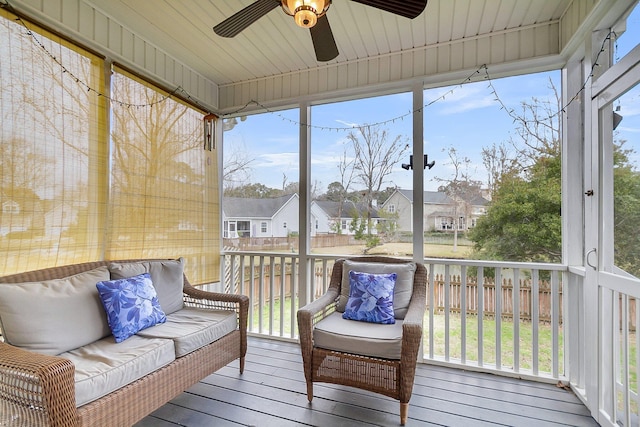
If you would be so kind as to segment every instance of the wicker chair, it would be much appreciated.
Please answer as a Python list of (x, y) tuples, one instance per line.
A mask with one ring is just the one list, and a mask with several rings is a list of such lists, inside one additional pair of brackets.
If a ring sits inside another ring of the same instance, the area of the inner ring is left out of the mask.
[[(400, 401), (400, 424), (405, 425), (408, 414), (408, 404), (412, 393), (416, 364), (422, 336), (424, 315), (426, 307), (426, 269), (424, 265), (394, 258), (377, 256), (349, 258), (349, 265), (354, 262), (378, 263), (386, 268), (398, 268), (400, 264), (412, 264), (416, 266), (413, 275), (413, 288), (409, 285), (408, 307), (404, 316), (396, 321), (402, 337), (396, 337), (391, 345), (397, 347), (398, 357), (383, 357), (357, 353), (367, 346), (361, 345), (363, 337), (348, 337), (347, 341), (354, 340), (352, 346), (356, 351), (349, 352), (332, 348), (323, 348), (314, 344), (321, 344), (325, 347), (333, 347), (333, 339), (318, 342), (321, 335), (314, 335), (321, 329), (322, 325), (316, 331), (316, 327), (322, 320), (341, 322), (352, 330), (358, 329), (365, 323), (342, 319), (341, 314), (337, 313), (342, 287), (345, 259), (337, 260), (334, 264), (329, 288), (325, 294), (315, 301), (298, 310), (297, 314), (300, 342), (307, 388), (307, 394), (310, 404), (313, 397), (313, 382), (332, 383), (356, 387), (385, 395)], [(390, 325), (367, 324), (366, 328), (384, 328)]]

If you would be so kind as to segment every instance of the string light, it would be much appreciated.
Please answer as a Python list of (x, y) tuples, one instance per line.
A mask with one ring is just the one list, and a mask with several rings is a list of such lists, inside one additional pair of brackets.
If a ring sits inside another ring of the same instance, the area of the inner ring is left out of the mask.
[(99, 97), (103, 97), (112, 103), (127, 108), (142, 108), (151, 107), (164, 102), (168, 99), (179, 94), (184, 98), (201, 109), (211, 114), (206, 107), (202, 106), (198, 101), (190, 96), (188, 92), (184, 90), (181, 86), (176, 87), (173, 91), (152, 102), (142, 103), (132, 103), (116, 99), (107, 94), (95, 89), (75, 74), (63, 64), (61, 60), (59, 59), (47, 49), (43, 42), (41, 42), (36, 33), (28, 27), (27, 23), (21, 18), (9, 2), (6, 0), (2, 3), (0, 3), (0, 7), (5, 8), (17, 17), (14, 19), (25, 28), (27, 34), (35, 44), (43, 50), (61, 69), (63, 74), (67, 74), (80, 86)]
[(361, 126), (357, 125), (350, 126), (336, 127), (321, 126), (303, 123), (290, 119), (254, 100), (250, 100), (242, 107), (235, 111), (222, 115), (223, 118), (230, 117), (238, 114), (247, 109), (250, 105), (254, 104), (266, 112), (275, 114), (283, 120), (299, 126), (305, 126), (309, 128), (327, 131), (350, 131), (357, 128), (364, 128), (375, 127), (395, 122), (397, 120), (402, 120), (406, 117), (410, 116), (417, 112), (422, 112), (428, 107), (438, 102), (443, 101), (449, 95), (453, 95), (457, 89), (462, 87), (465, 84), (472, 81), (473, 77), (481, 73), (484, 69), (484, 79), (488, 81), (488, 87), (491, 91), (495, 101), (500, 105), (500, 110), (504, 110), (515, 122), (518, 121), (525, 125), (530, 124), (538, 124), (542, 121), (552, 120), (560, 114), (565, 112), (570, 105), (577, 100), (581, 93), (585, 90), (589, 80), (593, 78), (595, 68), (599, 66), (598, 61), (602, 53), (606, 51), (605, 47), (608, 40), (615, 36), (615, 32), (611, 31), (607, 35), (603, 41), (600, 49), (593, 63), (589, 74), (578, 91), (564, 106), (554, 113), (544, 118), (540, 118), (532, 120), (525, 119), (516, 115), (514, 110), (508, 108), (499, 95), (492, 82), (488, 66), (484, 64), (457, 85), (428, 103), (417, 109), (396, 117), (375, 123), (366, 124)]
[[(242, 107), (232, 112), (222, 115), (223, 118), (228, 118), (236, 115), (247, 109), (250, 105), (254, 104), (266, 112), (274, 114), (283, 120), (295, 125), (302, 126), (312, 129), (317, 129), (325, 131), (348, 131), (359, 128), (363, 129), (391, 124), (398, 120), (404, 120), (404, 118), (412, 116), (416, 112), (422, 111), (427, 107), (441, 100), (444, 100), (447, 95), (454, 93), (454, 88), (450, 90), (426, 104), (422, 107), (415, 110), (411, 110), (404, 114), (385, 120), (379, 122), (362, 125), (340, 126), (336, 127), (324, 126), (303, 123), (288, 118), (253, 99), (249, 101)], [(482, 69), (487, 67), (483, 65), (475, 71), (457, 85), (461, 87), (462, 85), (471, 81), (475, 75), (479, 74)]]
[[(606, 51), (605, 45), (612, 37), (616, 37), (615, 31), (610, 31), (603, 40), (601, 47), (593, 63), (589, 74), (578, 91), (569, 100), (562, 108), (546, 117), (533, 120), (528, 120), (516, 115), (514, 109), (508, 108), (499, 95), (492, 81), (488, 66), (484, 64), (455, 86), (438, 97), (425, 104), (419, 108), (389, 119), (369, 124), (337, 127), (321, 126), (299, 122), (288, 118), (274, 110), (253, 99), (238, 109), (220, 116), (227, 119), (244, 111), (251, 105), (255, 105), (266, 112), (274, 114), (283, 120), (294, 125), (326, 131), (350, 131), (357, 128), (366, 128), (382, 126), (395, 123), (396, 120), (401, 120), (425, 109), (438, 102), (445, 100), (448, 95), (453, 95), (457, 89), (472, 81), (474, 77), (484, 71), (484, 79), (488, 81), (488, 87), (494, 97), (494, 101), (500, 105), (500, 109), (505, 111), (513, 120), (525, 124), (531, 124), (553, 119), (565, 111), (572, 103), (576, 101), (594, 75), (595, 68), (599, 66), (598, 62), (600, 55)], [(131, 103), (115, 99), (104, 93), (93, 88), (72, 72), (54, 55), (50, 52), (27, 25), (14, 11), (8, 0), (4, 0), (0, 6), (7, 9), (17, 16), (16, 20), (25, 28), (27, 33), (36, 44), (45, 51), (47, 55), (61, 67), (63, 73), (67, 73), (80, 85), (84, 87), (87, 91), (106, 98), (111, 102), (127, 108), (134, 107), (138, 108), (151, 107), (164, 101), (179, 93), (190, 102), (208, 112), (198, 101), (190, 96), (183, 88), (179, 86), (158, 100), (142, 104)]]
[(588, 83), (593, 77), (596, 69), (599, 65), (598, 62), (600, 55), (606, 51), (605, 45), (611, 38), (616, 36), (615, 32), (610, 31), (604, 39), (600, 49), (593, 63), (589, 74), (586, 78), (581, 87), (573, 97), (562, 107), (558, 111), (543, 118), (539, 118), (534, 120), (528, 120), (516, 115), (513, 109), (509, 109), (499, 96), (486, 67), (485, 68), (485, 75), (492, 93), (495, 96), (494, 101), (498, 102), (500, 105), (515, 122), (517, 121), (523, 123), (524, 125), (531, 124), (538, 124), (542, 121), (546, 121), (554, 119), (562, 113), (566, 112), (566, 110), (571, 104), (577, 100), (581, 93), (585, 90)]

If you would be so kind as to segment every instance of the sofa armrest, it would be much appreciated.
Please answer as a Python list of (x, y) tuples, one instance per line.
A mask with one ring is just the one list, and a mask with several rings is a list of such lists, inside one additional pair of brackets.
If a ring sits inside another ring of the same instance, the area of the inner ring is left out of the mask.
[(71, 361), (64, 358), (37, 353), (18, 348), (4, 342), (0, 342), (0, 414), (9, 420), (13, 420), (19, 425), (26, 425), (73, 426), (77, 424), (77, 414), (75, 402), (75, 382), (74, 378), (75, 368)]
[[(247, 333), (248, 321), (249, 299), (246, 295), (221, 293), (205, 291), (197, 288), (191, 285), (185, 277), (183, 290), (185, 305), (191, 307), (221, 310), (231, 310), (236, 311), (238, 318), (238, 326), (241, 337), (241, 358), (244, 359), (247, 351)], [(243, 369), (243, 361), (241, 361), (241, 372)]]

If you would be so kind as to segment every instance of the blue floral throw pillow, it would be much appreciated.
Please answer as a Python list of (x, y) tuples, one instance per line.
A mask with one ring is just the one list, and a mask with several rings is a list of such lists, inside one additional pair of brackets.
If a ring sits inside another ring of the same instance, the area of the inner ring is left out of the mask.
[(385, 324), (395, 324), (393, 303), (394, 289), (397, 276), (397, 273), (383, 274), (376, 274), (352, 271), (349, 272), (350, 294), (342, 317), (346, 319)]
[(106, 312), (109, 326), (117, 343), (122, 342), (139, 331), (152, 326), (166, 321), (166, 316), (159, 304), (156, 292), (149, 273), (145, 273), (132, 277), (108, 281), (101, 281), (96, 284), (101, 300)]

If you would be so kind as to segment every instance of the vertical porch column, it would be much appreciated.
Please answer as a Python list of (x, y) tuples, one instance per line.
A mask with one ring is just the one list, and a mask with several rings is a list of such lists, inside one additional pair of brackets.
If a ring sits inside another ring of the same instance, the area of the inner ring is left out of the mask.
[[(587, 208), (584, 213), (591, 219), (587, 224), (587, 241), (585, 249), (589, 251), (596, 247), (596, 269), (587, 265), (586, 288), (589, 293), (589, 301), (597, 307), (598, 318), (594, 329), (587, 329), (598, 331), (596, 337), (597, 346), (587, 348), (599, 351), (590, 358), (597, 364), (590, 371), (587, 365), (587, 374), (597, 373), (597, 385), (591, 385), (591, 389), (598, 390), (597, 396), (588, 396), (598, 402), (598, 408), (590, 406), (592, 414), (596, 408), (599, 413), (598, 421), (602, 423), (603, 414), (615, 414), (617, 410), (616, 397), (618, 390), (615, 385), (617, 376), (616, 367), (620, 362), (614, 349), (617, 338), (610, 332), (614, 330), (614, 304), (618, 304), (612, 292), (600, 286), (600, 272), (611, 271), (613, 267), (614, 229), (613, 220), (614, 216), (613, 203), (613, 112), (612, 105), (601, 105), (598, 100), (602, 95), (599, 91), (599, 78), (610, 69), (613, 64), (614, 43), (612, 38), (605, 40), (611, 29), (607, 28), (592, 33), (591, 59), (597, 62), (589, 90), (591, 125), (592, 172), (591, 177), (593, 183), (589, 189), (593, 189), (594, 195), (586, 198)], [(587, 255), (586, 264), (593, 264), (594, 260)]]
[[(598, 300), (597, 272), (587, 265), (587, 257), (591, 254), (593, 263), (597, 254), (590, 252), (598, 247), (598, 212), (596, 200), (598, 195), (584, 198), (584, 219), (585, 223), (584, 240), (584, 247), (581, 253), (585, 274), (583, 285), (583, 298), (581, 302), (584, 307), (585, 316), (581, 319), (584, 323), (585, 330), (592, 333), (586, 333), (584, 343), (581, 349), (584, 355), (584, 385), (586, 404), (594, 418), (598, 419), (599, 402), (598, 402), (600, 378), (599, 371), (598, 347), (599, 343)], [(583, 160), (585, 164), (583, 193), (598, 186), (598, 134), (597, 111), (594, 118), (591, 97), (591, 83), (585, 86), (583, 97), (584, 131), (584, 144), (585, 148)], [(592, 40), (587, 37), (585, 50), (586, 54), (582, 65), (584, 78), (590, 74), (594, 56), (592, 56)]]
[[(89, 162), (99, 162), (95, 167), (89, 166), (89, 188), (93, 187), (92, 180), (99, 183), (96, 187), (101, 189), (101, 194), (90, 194), (89, 197), (94, 198), (89, 205), (104, 210), (98, 215), (89, 215), (88, 232), (95, 232), (100, 234), (95, 240), (100, 242), (98, 259), (104, 260), (107, 256), (108, 228), (107, 224), (111, 214), (112, 204), (110, 198), (112, 181), (112, 165), (110, 161), (112, 155), (111, 132), (111, 97), (100, 96), (98, 102), (98, 107), (91, 103), (90, 108), (95, 108), (92, 112), (99, 122), (103, 122), (104, 126), (97, 130), (90, 126), (89, 131), (96, 134), (90, 136), (90, 141), (99, 141), (98, 144), (93, 143), (89, 144), (90, 149)], [(103, 69), (99, 81), (91, 81), (91, 87), (99, 87), (102, 93), (108, 94), (111, 90), (112, 68), (112, 59), (106, 58), (103, 63)], [(105, 182), (100, 183), (101, 179)]]
[(218, 250), (220, 255), (219, 278), (217, 285), (219, 288), (215, 290), (219, 292), (224, 292), (225, 286), (225, 262), (226, 252), (224, 246), (224, 236), (223, 203), (224, 189), (223, 191), (224, 150), (225, 145), (223, 139), (224, 133), (223, 129), (224, 127), (222, 118), (220, 118), (220, 124), (214, 127), (214, 139), (217, 148), (214, 152), (217, 163), (217, 181), (219, 190), (217, 195), (219, 210), (219, 217), (218, 231), (219, 239)]
[[(584, 93), (580, 94), (579, 102), (569, 104), (562, 115), (562, 217), (562, 259), (564, 263), (579, 270), (584, 269), (584, 251), (585, 228), (584, 217), (585, 167), (584, 163), (586, 146), (584, 127)], [(566, 336), (565, 341), (564, 362), (565, 374), (576, 388), (583, 389), (585, 385), (585, 355), (584, 351), (585, 341), (585, 307), (583, 283), (585, 277), (570, 270), (563, 279), (563, 285), (567, 291), (562, 293), (568, 297), (563, 298), (563, 325)], [(566, 104), (574, 95), (580, 91), (585, 78), (582, 67), (583, 58), (581, 57), (569, 62), (562, 72), (562, 106)]]
[(424, 260), (424, 159), (424, 133), (423, 124), (424, 116), (423, 112), (424, 104), (424, 88), (421, 80), (413, 84), (413, 145), (412, 149), (413, 161), (413, 213), (412, 217), (413, 225), (413, 261), (422, 263)]
[(311, 302), (311, 298), (309, 281), (311, 276), (310, 271), (309, 259), (310, 247), (310, 216), (309, 212), (310, 202), (310, 175), (311, 153), (310, 145), (311, 137), (311, 109), (308, 102), (300, 102), (299, 120), (300, 124), (299, 133), (299, 234), (299, 308)]

